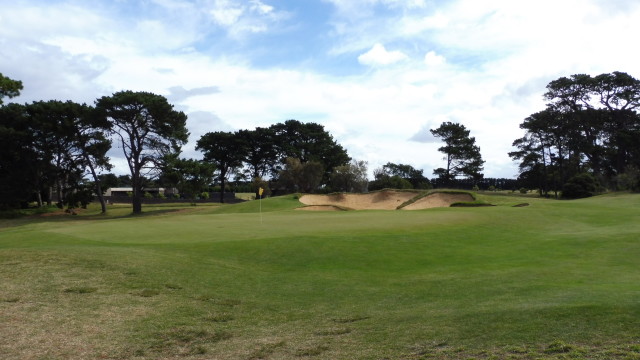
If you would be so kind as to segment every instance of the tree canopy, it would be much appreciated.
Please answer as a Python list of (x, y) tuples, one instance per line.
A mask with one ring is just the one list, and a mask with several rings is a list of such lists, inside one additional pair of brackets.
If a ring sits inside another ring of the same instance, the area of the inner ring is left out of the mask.
[(4, 97), (12, 98), (18, 96), (23, 88), (22, 82), (15, 80), (9, 78), (0, 73), (0, 104), (2, 106)]
[(409, 189), (430, 189), (432, 186), (428, 179), (423, 174), (423, 170), (419, 170), (410, 165), (404, 164), (397, 164), (389, 162), (378, 169), (374, 170), (374, 179), (369, 185), (369, 190), (378, 190), (386, 188)]
[(520, 161), (520, 176), (523, 180), (539, 184), (540, 192), (558, 191), (572, 178), (581, 173), (590, 173), (603, 185), (613, 188), (621, 188), (622, 183), (629, 183), (626, 174), (635, 174), (640, 166), (640, 148), (637, 143), (640, 138), (640, 117), (637, 110), (640, 105), (640, 81), (621, 71), (595, 76), (580, 74), (559, 78), (549, 83), (543, 98), (549, 102), (546, 108), (527, 117), (519, 126), (525, 130), (525, 136), (514, 141), (513, 146), (518, 149), (508, 154), (515, 160)]
[(140, 213), (142, 209), (142, 197), (143, 175), (156, 174), (161, 169), (163, 160), (170, 154), (180, 152), (181, 145), (185, 144), (189, 135), (186, 126), (187, 116), (182, 112), (173, 110), (173, 105), (169, 104), (165, 97), (147, 92), (122, 91), (98, 99), (96, 103), (96, 107), (104, 118), (108, 119), (112, 127), (111, 133), (121, 149), (125, 157), (130, 171), (133, 190), (132, 200), (134, 213)]
[(436, 168), (433, 173), (446, 183), (450, 182), (454, 179), (461, 176), (471, 179), (478, 180), (483, 177), (482, 173), (484, 161), (481, 156), (480, 149), (475, 143), (475, 137), (470, 137), (470, 132), (464, 125), (450, 122), (444, 122), (436, 129), (429, 130), (435, 137), (440, 138), (445, 142), (445, 146), (441, 147), (437, 150), (445, 154), (446, 168)]
[(221, 185), (220, 202), (224, 202), (224, 195), (227, 178), (233, 170), (241, 166), (246, 154), (246, 143), (237, 133), (223, 132), (211, 132), (202, 136), (197, 143), (196, 149), (204, 153), (204, 161), (209, 162), (214, 165)]

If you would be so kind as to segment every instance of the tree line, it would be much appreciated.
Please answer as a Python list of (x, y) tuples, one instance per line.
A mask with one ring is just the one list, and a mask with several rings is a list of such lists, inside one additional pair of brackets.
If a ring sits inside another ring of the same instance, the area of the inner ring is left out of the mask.
[(640, 81), (623, 72), (614, 72), (594, 76), (580, 74), (560, 78), (549, 83), (544, 98), (548, 103), (546, 108), (527, 117), (519, 126), (525, 131), (524, 137), (514, 140), (513, 145), (518, 150), (508, 153), (512, 158), (520, 162), (520, 180), (529, 187), (539, 189), (542, 195), (553, 193), (557, 197), (560, 191), (564, 197), (579, 197), (592, 195), (600, 189), (629, 190), (640, 191), (640, 116), (637, 111), (640, 105)]
[[(122, 91), (96, 99), (94, 106), (66, 101), (37, 101), (30, 104), (2, 104), (2, 99), (19, 96), (23, 84), (0, 74), (0, 181), (3, 185), (0, 191), (0, 208), (21, 207), (34, 200), (38, 205), (51, 204), (55, 197), (58, 206), (70, 208), (87, 204), (96, 194), (105, 213), (104, 189), (123, 179), (108, 173), (113, 167), (107, 154), (114, 145), (122, 152), (130, 172), (125, 181), (132, 189), (132, 205), (134, 213), (142, 212), (143, 188), (152, 181), (157, 185), (176, 188), (183, 194), (195, 196), (215, 182), (221, 186), (220, 201), (224, 201), (224, 192), (230, 178), (253, 184), (253, 189), (263, 188), (267, 192), (303, 192), (326, 191), (362, 192), (382, 188), (411, 188), (426, 189), (432, 187), (431, 181), (410, 165), (389, 163), (374, 171), (375, 179), (370, 182), (367, 178), (367, 162), (352, 159), (347, 152), (320, 124), (288, 120), (271, 126), (232, 132), (208, 132), (197, 141), (196, 149), (204, 154), (203, 160), (180, 158), (181, 148), (187, 141), (189, 135), (186, 125), (187, 115), (174, 109), (163, 96), (147, 92)], [(477, 181), (482, 179), (482, 160), (474, 139), (462, 124), (445, 123), (431, 132), (447, 144), (439, 150), (446, 154), (447, 167), (435, 170), (442, 184), (454, 186), (460, 176)]]

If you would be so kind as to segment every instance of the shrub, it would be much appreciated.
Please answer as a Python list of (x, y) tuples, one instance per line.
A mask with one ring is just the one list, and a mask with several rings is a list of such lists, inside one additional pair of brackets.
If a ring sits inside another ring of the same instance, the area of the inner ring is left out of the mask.
[(582, 173), (576, 175), (568, 180), (564, 185), (562, 191), (562, 197), (570, 199), (574, 199), (581, 198), (590, 197), (596, 194), (598, 187), (598, 183), (592, 175), (588, 173)]
[(525, 194), (529, 191), (525, 188), (520, 188), (519, 191), (521, 194)]
[(490, 185), (488, 189), (489, 191), (493, 191), (495, 192), (497, 190), (495, 186), (491, 185), (491, 187)]
[(209, 199), (210, 197), (210, 193), (205, 191), (200, 194), (200, 197), (203, 199)]
[(640, 192), (640, 170), (635, 167), (631, 166), (626, 168), (625, 172), (618, 175), (615, 178), (617, 190), (637, 192)]
[(476, 192), (480, 190), (478, 186), (479, 185), (474, 185), (472, 189), (472, 191), (476, 191)]
[(144, 193), (144, 198), (150, 199), (154, 197), (153, 196), (151, 193), (147, 192)]

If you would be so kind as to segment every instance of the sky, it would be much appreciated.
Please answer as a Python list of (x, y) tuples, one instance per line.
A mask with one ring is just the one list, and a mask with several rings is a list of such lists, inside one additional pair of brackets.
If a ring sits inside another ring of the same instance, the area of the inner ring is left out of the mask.
[[(518, 125), (529, 115), (545, 108), (544, 89), (551, 80), (575, 74), (596, 75), (620, 70), (640, 78), (640, 48), (636, 45), (640, 27), (640, 2), (636, 0), (198, 0), (13, 0), (0, 3), (0, 74), (24, 82), (21, 96), (4, 102), (26, 103), (42, 100), (70, 100), (93, 105), (96, 99), (124, 90), (147, 91), (165, 96), (175, 108), (188, 114), (189, 142), (183, 148), (183, 157), (201, 158), (194, 145), (204, 133), (266, 127), (290, 119), (321, 124), (353, 159), (367, 161), (370, 173), (388, 162), (411, 165), (432, 178), (433, 169), (445, 166), (443, 155), (437, 149), (443, 144), (428, 132), (446, 121), (459, 123), (469, 129), (482, 153), (485, 177), (517, 177), (519, 167), (508, 156), (513, 141), (524, 134)], [(116, 147), (110, 153), (116, 173), (127, 174), (127, 167)]]

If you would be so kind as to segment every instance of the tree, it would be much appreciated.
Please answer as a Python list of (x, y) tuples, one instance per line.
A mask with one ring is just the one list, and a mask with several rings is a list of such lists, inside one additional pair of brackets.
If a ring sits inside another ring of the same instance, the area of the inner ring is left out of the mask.
[(412, 167), (411, 165), (390, 163), (390, 162), (379, 168), (374, 170), (374, 180), (369, 185), (369, 190), (379, 190), (387, 188), (400, 189), (431, 189), (431, 184), (427, 178), (423, 174), (423, 170), (419, 170)]
[(563, 198), (574, 199), (581, 198), (590, 197), (596, 194), (598, 187), (597, 181), (595, 179), (591, 174), (587, 173), (581, 173), (574, 176), (565, 183), (563, 187), (562, 194)]
[[(539, 174), (544, 180), (544, 190), (553, 187), (556, 192), (571, 178), (580, 173), (591, 173), (599, 182), (616, 187), (620, 177), (624, 178), (624, 173), (640, 167), (640, 149), (637, 145), (637, 140), (640, 136), (640, 116), (637, 111), (640, 107), (640, 81), (623, 72), (614, 72), (595, 76), (578, 74), (553, 80), (547, 85), (544, 99), (548, 101), (547, 108), (526, 118), (520, 127), (526, 131), (525, 136), (513, 143), (520, 150), (509, 154), (516, 160), (520, 160), (523, 173), (532, 174), (530, 170), (532, 165), (544, 171), (545, 175)], [(542, 166), (531, 162), (533, 158), (531, 151), (538, 152), (537, 158)], [(547, 186), (550, 177), (553, 181), (553, 185)], [(538, 143), (534, 147), (532, 141)]]
[(434, 170), (434, 174), (438, 176), (448, 184), (457, 177), (462, 176), (476, 180), (481, 180), (484, 161), (482, 160), (479, 147), (475, 143), (475, 138), (469, 136), (471, 132), (462, 125), (457, 123), (443, 122), (438, 129), (429, 130), (434, 136), (440, 138), (445, 142), (445, 146), (439, 148), (438, 151), (445, 153), (446, 168), (439, 168)]
[(248, 175), (251, 179), (263, 178), (276, 167), (277, 160), (277, 152), (275, 134), (272, 128), (264, 128), (258, 127), (254, 130), (240, 130), (236, 132), (236, 135), (243, 144), (242, 148), (244, 152), (243, 162), (246, 164)]
[(297, 120), (288, 120), (283, 123), (279, 123), (271, 126), (270, 129), (274, 131), (279, 162), (284, 166), (287, 158), (294, 158), (299, 159), (302, 164), (311, 161), (319, 162), (323, 166), (324, 170), (321, 183), (328, 183), (330, 174), (336, 166), (345, 165), (351, 160), (344, 148), (335, 141), (331, 135), (326, 131), (322, 125), (314, 123), (303, 123)]
[(22, 81), (13, 80), (7, 77), (0, 73), (0, 105), (2, 105), (4, 97), (12, 98), (18, 96), (23, 88)]
[(186, 126), (187, 117), (184, 113), (173, 110), (173, 105), (169, 104), (165, 97), (147, 92), (121, 91), (97, 100), (96, 107), (102, 116), (109, 120), (112, 126), (111, 134), (116, 139), (124, 154), (130, 171), (133, 190), (132, 202), (133, 206), (133, 213), (142, 213), (142, 207), (143, 175), (156, 175), (168, 153), (180, 153), (180, 146), (185, 144), (189, 136)]
[(215, 168), (212, 164), (197, 160), (191, 159), (181, 159), (177, 158), (167, 161), (167, 165), (163, 171), (163, 182), (177, 188), (180, 194), (190, 196), (191, 199), (194, 199), (213, 182)]
[(431, 185), (428, 178), (423, 175), (423, 170), (416, 169), (410, 165), (404, 164), (395, 164), (390, 162), (382, 166), (382, 171), (386, 174), (393, 176), (397, 176), (410, 182), (413, 189), (430, 189)]
[(397, 175), (390, 175), (381, 168), (374, 170), (374, 180), (369, 183), (369, 190), (396, 189), (412, 189), (413, 185), (407, 180)]
[(335, 167), (330, 178), (330, 184), (333, 191), (352, 192), (358, 192), (362, 193), (367, 191), (368, 186), (367, 171), (367, 162), (365, 161), (352, 160), (349, 164)]
[(0, 107), (0, 185), (0, 209), (18, 208), (28, 201), (32, 199), (35, 193), (39, 192), (37, 168), (38, 163), (38, 155), (32, 145), (34, 138), (26, 112), (25, 105), (9, 104)]
[[(84, 179), (88, 172), (94, 179), (93, 185), (102, 205), (102, 212), (106, 211), (99, 180), (97, 173), (98, 168), (110, 169), (110, 165), (106, 153), (110, 148), (110, 142), (103, 134), (109, 130), (109, 124), (93, 117), (93, 108), (83, 104), (79, 104), (69, 101), (65, 102), (53, 100), (35, 102), (26, 106), (26, 114), (35, 138), (31, 145), (39, 155), (38, 168), (40, 188), (51, 187), (55, 188), (59, 206), (68, 205), (74, 208), (76, 201), (70, 202), (66, 199), (76, 192), (91, 192), (86, 190), (88, 185)], [(39, 192), (37, 202), (42, 203)], [(83, 200), (92, 198), (84, 196)]]
[(245, 157), (246, 152), (245, 148), (246, 144), (238, 135), (230, 132), (209, 132), (201, 137), (197, 143), (196, 150), (203, 152), (205, 161), (212, 163), (215, 167), (221, 185), (220, 202), (224, 202), (224, 195), (227, 178), (235, 169), (240, 167)]
[(285, 168), (280, 171), (278, 183), (282, 187), (290, 191), (310, 193), (317, 189), (322, 180), (323, 172), (323, 166), (320, 162), (314, 161), (302, 162), (296, 158), (287, 158), (285, 161)]

